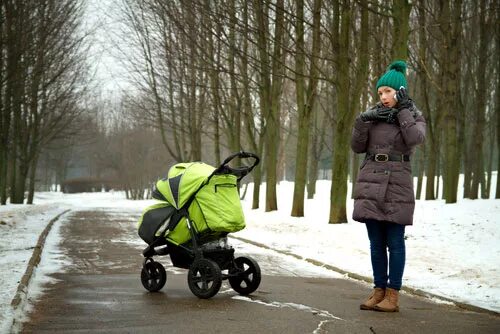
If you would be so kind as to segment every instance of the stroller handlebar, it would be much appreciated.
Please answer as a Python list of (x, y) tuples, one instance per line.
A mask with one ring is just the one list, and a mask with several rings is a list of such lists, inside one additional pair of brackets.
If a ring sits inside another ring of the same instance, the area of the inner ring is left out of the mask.
[[(235, 174), (238, 178), (240, 180), (252, 171), (254, 167), (258, 165), (260, 161), (260, 159), (257, 155), (249, 152), (241, 151), (233, 154), (227, 157), (222, 163), (214, 172), (213, 174), (222, 173), (228, 173)], [(231, 167), (227, 165), (235, 158), (247, 159), (250, 158), (254, 159), (252, 165), (248, 166)]]
[(243, 151), (241, 151), (233, 154), (226, 158), (221, 165), (222, 166), (226, 165), (231, 161), (236, 158), (244, 158), (242, 159), (249, 158), (253, 158), (255, 159), (254, 163), (252, 167), (255, 167), (260, 162), (260, 158), (256, 155), (252, 153)]

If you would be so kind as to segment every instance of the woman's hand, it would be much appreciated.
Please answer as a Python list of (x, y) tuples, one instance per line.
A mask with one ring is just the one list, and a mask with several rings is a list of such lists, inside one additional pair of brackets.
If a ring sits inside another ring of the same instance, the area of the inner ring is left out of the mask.
[(377, 120), (389, 123), (395, 123), (397, 119), (397, 115), (399, 111), (398, 109), (387, 107), (379, 107), (381, 108), (377, 108)]
[(378, 108), (372, 108), (360, 114), (360, 118), (363, 122), (374, 121), (378, 119)]
[(399, 90), (398, 90), (396, 94), (396, 98), (398, 102), (397, 104), (398, 110), (406, 109), (407, 108), (411, 107), (411, 101), (406, 90), (402, 85)]
[(378, 106), (378, 107), (370, 109), (360, 114), (360, 117), (363, 122), (373, 121), (377, 121), (391, 123), (395, 123), (397, 119), (397, 114), (399, 111), (398, 109), (387, 107), (382, 106)]

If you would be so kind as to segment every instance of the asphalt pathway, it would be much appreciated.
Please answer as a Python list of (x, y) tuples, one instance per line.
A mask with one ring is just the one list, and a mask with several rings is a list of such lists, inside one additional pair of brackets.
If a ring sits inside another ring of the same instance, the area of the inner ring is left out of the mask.
[(129, 241), (135, 238), (135, 225), (137, 215), (121, 211), (71, 211), (60, 230), (62, 237), (60, 248), (69, 264), (65, 266), (63, 271), (52, 275), (53, 280), (45, 286), (45, 294), (33, 305), (26, 322), (22, 324), (22, 332), (29, 333), (219, 333), (494, 333), (500, 333), (500, 317), (490, 314), (467, 311), (454, 306), (433, 302), (420, 297), (402, 294), (400, 304), (401, 312), (393, 314), (359, 310), (359, 304), (370, 293), (370, 287), (363, 283), (340, 278), (324, 278), (302, 277), (297, 265), (293, 265), (293, 261), (301, 261), (268, 250), (264, 252), (251, 245), (235, 244), (237, 254), (253, 256), (262, 267), (262, 282), (258, 290), (249, 297), (238, 296), (225, 282), (218, 295), (208, 300), (200, 300), (191, 293), (187, 284), (187, 271), (171, 267), (167, 256), (159, 259), (167, 268), (167, 283), (160, 293), (149, 293), (141, 286), (140, 273), (142, 258), (140, 251), (140, 239), (136, 246)]

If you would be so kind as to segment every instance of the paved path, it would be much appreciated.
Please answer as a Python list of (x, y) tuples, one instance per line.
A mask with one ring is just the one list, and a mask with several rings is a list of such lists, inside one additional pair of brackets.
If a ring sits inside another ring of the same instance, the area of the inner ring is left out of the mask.
[[(186, 271), (167, 267), (167, 284), (160, 293), (149, 293), (142, 287), (139, 276), (142, 260), (139, 249), (126, 240), (134, 239), (136, 216), (116, 211), (70, 212), (70, 218), (60, 227), (63, 238), (60, 248), (72, 264), (67, 266), (64, 272), (52, 275), (57, 280), (46, 287), (46, 292), (40, 300), (36, 302), (27, 322), (23, 325), (23, 332), (32, 333), (225, 333), (451, 333), (500, 333), (500, 317), (487, 314), (471, 312), (447, 305), (434, 303), (419, 297), (401, 295), (401, 313), (390, 314), (359, 310), (359, 304), (369, 292), (370, 287), (352, 280), (329, 278), (301, 278), (290, 261), (298, 260), (278, 254), (274, 257), (251, 246), (235, 247), (237, 252), (241, 254), (241, 248), (261, 264), (263, 276), (260, 288), (249, 297), (240, 297), (225, 283), (218, 295), (208, 300), (200, 300), (191, 293), (187, 285)], [(168, 256), (159, 259), (167, 265)]]

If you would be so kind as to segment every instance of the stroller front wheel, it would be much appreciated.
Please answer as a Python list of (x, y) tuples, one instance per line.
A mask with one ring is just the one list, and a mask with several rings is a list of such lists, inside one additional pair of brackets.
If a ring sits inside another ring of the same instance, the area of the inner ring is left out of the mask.
[(249, 257), (238, 257), (234, 259), (234, 268), (230, 269), (229, 273), (230, 273), (229, 281), (230, 285), (235, 291), (241, 295), (247, 295), (253, 292), (257, 289), (260, 284), (261, 280), (261, 273), (260, 268), (257, 262), (253, 259)]
[(156, 292), (163, 288), (166, 282), (167, 278), (165, 269), (161, 263), (154, 261), (151, 259), (145, 263), (141, 271), (141, 281), (145, 289), (151, 292)]
[(217, 263), (211, 260), (205, 258), (201, 258), (194, 261), (191, 265), (188, 272), (188, 285), (193, 294), (199, 298), (206, 299), (213, 297), (220, 289), (222, 282), (222, 278), (221, 271)]

